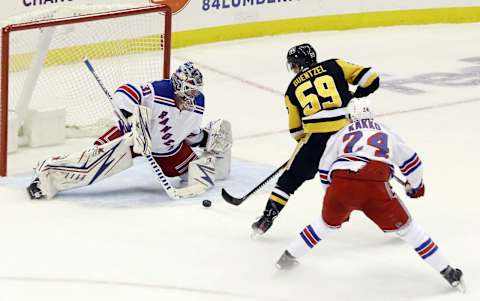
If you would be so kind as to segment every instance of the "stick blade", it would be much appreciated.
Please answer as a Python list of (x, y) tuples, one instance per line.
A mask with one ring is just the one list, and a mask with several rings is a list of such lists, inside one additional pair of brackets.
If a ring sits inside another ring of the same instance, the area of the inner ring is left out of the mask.
[(236, 206), (240, 205), (245, 199), (243, 198), (236, 198), (231, 195), (223, 188), (221, 194), (223, 198), (226, 202)]

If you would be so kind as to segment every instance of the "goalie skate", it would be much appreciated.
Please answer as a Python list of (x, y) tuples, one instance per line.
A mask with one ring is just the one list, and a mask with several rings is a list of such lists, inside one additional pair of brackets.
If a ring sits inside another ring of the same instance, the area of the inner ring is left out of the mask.
[(30, 197), (30, 199), (35, 200), (41, 199), (45, 198), (45, 195), (44, 195), (39, 187), (39, 179), (37, 178), (36, 177), (26, 189)]

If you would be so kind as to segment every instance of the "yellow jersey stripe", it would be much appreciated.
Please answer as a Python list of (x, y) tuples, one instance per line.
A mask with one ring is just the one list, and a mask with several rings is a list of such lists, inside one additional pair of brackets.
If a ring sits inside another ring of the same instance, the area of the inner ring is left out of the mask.
[(308, 123), (304, 124), (304, 132), (307, 133), (321, 133), (334, 132), (338, 131), (344, 127), (349, 124), (349, 121), (345, 118), (342, 119), (333, 121), (320, 121), (317, 123)]

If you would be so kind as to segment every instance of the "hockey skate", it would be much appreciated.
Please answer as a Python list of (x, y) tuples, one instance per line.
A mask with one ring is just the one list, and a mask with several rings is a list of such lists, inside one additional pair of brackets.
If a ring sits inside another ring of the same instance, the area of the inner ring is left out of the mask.
[(286, 249), (279, 259), (276, 264), (276, 267), (281, 270), (288, 270), (293, 268), (299, 264), (299, 263), (294, 256), (290, 254)]
[(466, 293), (466, 288), (465, 283), (463, 277), (463, 273), (460, 269), (456, 268), (451, 268), (453, 267), (449, 266), (447, 268), (442, 271), (441, 270), (441, 275), (447, 280), (452, 287), (457, 289), (458, 290), (462, 293)]
[(44, 195), (39, 187), (39, 184), (40, 182), (38, 177), (36, 177), (27, 188), (27, 191), (30, 197), (30, 199), (34, 200), (45, 198), (45, 195)]
[(255, 239), (267, 232), (270, 227), (271, 227), (273, 223), (273, 219), (264, 215), (261, 215), (252, 225), (252, 230), (253, 230), (251, 235), (252, 239)]

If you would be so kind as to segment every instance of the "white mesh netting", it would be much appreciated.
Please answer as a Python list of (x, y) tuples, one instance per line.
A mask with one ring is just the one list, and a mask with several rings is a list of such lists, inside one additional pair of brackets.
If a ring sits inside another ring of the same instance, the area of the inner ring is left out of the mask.
[[(26, 107), (41, 109), (51, 107), (66, 107), (66, 123), (69, 136), (98, 136), (113, 123), (114, 119), (111, 106), (100, 88), (83, 63), (83, 58), (88, 57), (108, 90), (113, 93), (117, 87), (125, 83), (132, 83), (156, 80), (163, 78), (163, 58), (164, 14), (157, 12), (152, 12), (51, 27), (37, 28), (11, 32), (9, 41), (10, 49), (8, 109), (17, 113)], [(46, 20), (59, 17), (64, 18), (108, 11), (114, 11), (127, 8), (124, 6), (83, 6), (57, 10), (50, 10), (31, 15), (12, 18), (9, 23), (22, 23), (35, 20)], [(32, 92), (25, 105), (23, 99)], [(42, 50), (45, 50), (42, 58)]]

